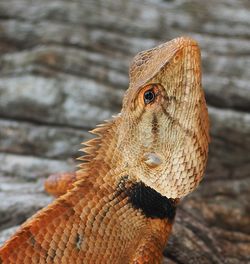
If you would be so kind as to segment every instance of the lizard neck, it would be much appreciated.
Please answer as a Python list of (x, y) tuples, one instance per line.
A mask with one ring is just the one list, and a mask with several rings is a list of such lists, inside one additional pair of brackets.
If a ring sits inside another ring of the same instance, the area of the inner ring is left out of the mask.
[[(126, 163), (124, 161), (122, 156), (123, 146), (118, 143), (118, 135), (117, 131), (121, 121), (120, 116), (98, 127), (91, 132), (97, 136), (97, 137), (85, 143), (86, 147), (82, 150), (87, 154), (79, 159), (86, 161), (80, 166), (82, 170), (78, 171), (78, 178), (97, 183), (98, 186), (105, 188), (116, 196), (127, 197), (127, 201), (131, 204), (134, 209), (141, 211), (146, 218), (168, 219), (171, 223), (174, 220), (176, 208), (178, 201), (177, 199), (170, 199), (163, 196), (159, 193), (139, 180), (140, 179), (139, 175), (133, 175), (131, 168), (126, 167)], [(104, 196), (109, 194), (104, 192)]]

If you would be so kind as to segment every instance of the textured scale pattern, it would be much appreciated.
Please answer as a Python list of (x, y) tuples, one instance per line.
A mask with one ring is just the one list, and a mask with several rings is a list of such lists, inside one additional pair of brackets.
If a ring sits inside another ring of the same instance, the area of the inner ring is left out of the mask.
[[(163, 251), (172, 227), (176, 206), (180, 198), (191, 192), (199, 183), (204, 172), (208, 153), (209, 133), (209, 125), (206, 104), (201, 85), (200, 52), (197, 43), (189, 38), (178, 38), (150, 50), (138, 53), (130, 67), (130, 86), (125, 95), (121, 114), (92, 131), (97, 137), (83, 144), (85, 155), (79, 158), (82, 162), (78, 172), (54, 175), (49, 178), (45, 185), (46, 190), (58, 197), (55, 201), (29, 219), (0, 249), (0, 263), (119, 263), (161, 263)], [(147, 105), (143, 98), (147, 90), (153, 91), (155, 98)]]

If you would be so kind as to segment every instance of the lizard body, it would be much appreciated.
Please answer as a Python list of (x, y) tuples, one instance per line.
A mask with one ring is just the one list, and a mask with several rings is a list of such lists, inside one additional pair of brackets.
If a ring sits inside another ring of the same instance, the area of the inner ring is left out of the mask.
[(75, 176), (69, 176), (69, 185), (62, 185), (64, 189), (56, 200), (29, 219), (0, 249), (0, 263), (129, 263), (161, 263), (163, 251), (172, 227), (176, 206), (180, 198), (191, 192), (199, 183), (204, 172), (208, 153), (209, 129), (207, 109), (201, 83), (200, 51), (196, 42), (189, 38), (178, 38), (152, 49), (140, 53), (135, 57), (130, 69), (130, 85), (124, 97), (122, 110), (120, 114), (92, 131), (97, 137), (85, 143), (84, 151), (86, 155), (80, 158), (83, 162)]

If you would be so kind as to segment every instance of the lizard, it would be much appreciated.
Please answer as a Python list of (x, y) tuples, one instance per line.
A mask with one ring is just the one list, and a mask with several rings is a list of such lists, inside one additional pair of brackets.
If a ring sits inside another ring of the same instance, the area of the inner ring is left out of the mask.
[(129, 73), (129, 86), (124, 96), (121, 113), (90, 131), (96, 136), (85, 143), (82, 150), (86, 153), (78, 159), (82, 161), (75, 174), (66, 174), (47, 183), (47, 188), (50, 189), (50, 183), (61, 186), (55, 193), (59, 196), (49, 205), (41, 210), (25, 222), (20, 228), (0, 249), (0, 263), (123, 263), (161, 263), (163, 259), (162, 252), (167, 243), (173, 224), (177, 206), (182, 198), (194, 190), (203, 177), (208, 156), (209, 134), (209, 121), (206, 103), (201, 81), (201, 62), (199, 43), (189, 37), (179, 37), (151, 49), (138, 53), (131, 63)]

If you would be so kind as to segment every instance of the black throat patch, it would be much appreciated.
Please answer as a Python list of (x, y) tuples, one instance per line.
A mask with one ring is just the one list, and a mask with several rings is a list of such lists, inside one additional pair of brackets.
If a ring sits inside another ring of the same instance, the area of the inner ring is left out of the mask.
[(147, 186), (144, 183), (140, 182), (136, 182), (138, 183), (133, 183), (126, 191), (127, 194), (129, 198), (129, 202), (131, 203), (134, 208), (142, 210), (142, 211), (146, 217), (153, 218), (158, 218), (162, 219), (166, 218), (170, 220), (171, 221), (174, 219), (176, 210), (176, 204), (174, 200), (163, 196), (159, 193), (153, 189)]

